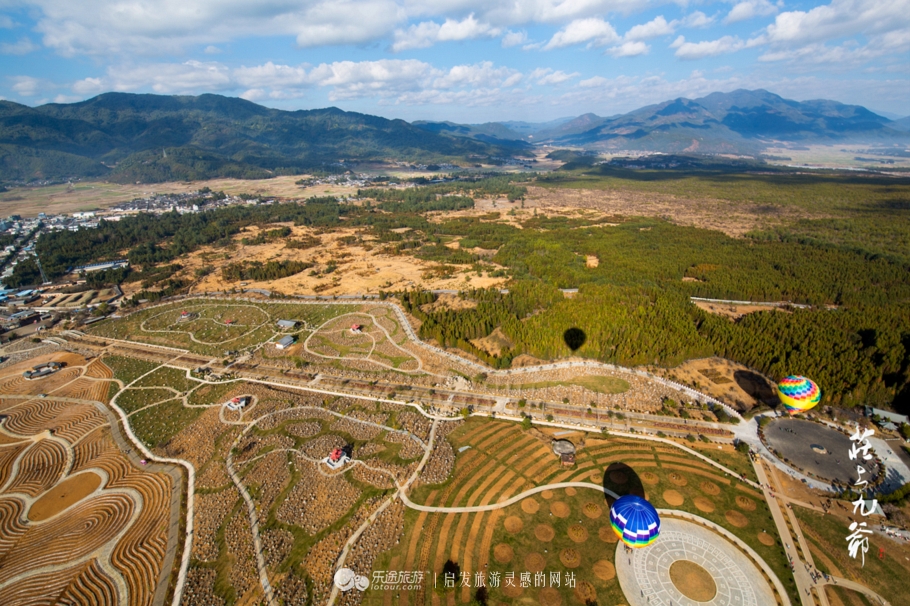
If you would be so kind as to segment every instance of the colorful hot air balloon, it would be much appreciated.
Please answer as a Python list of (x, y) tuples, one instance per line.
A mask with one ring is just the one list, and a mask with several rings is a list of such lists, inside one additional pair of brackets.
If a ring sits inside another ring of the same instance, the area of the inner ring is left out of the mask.
[(642, 498), (634, 495), (626, 495), (615, 501), (610, 511), (610, 520), (612, 528), (619, 538), (627, 545), (634, 548), (646, 547), (656, 540), (660, 531), (660, 521), (657, 511), (649, 502)]
[(788, 376), (781, 380), (778, 385), (778, 394), (781, 401), (783, 403), (790, 415), (807, 411), (817, 405), (821, 398), (821, 392), (817, 384), (805, 377), (799, 376)]

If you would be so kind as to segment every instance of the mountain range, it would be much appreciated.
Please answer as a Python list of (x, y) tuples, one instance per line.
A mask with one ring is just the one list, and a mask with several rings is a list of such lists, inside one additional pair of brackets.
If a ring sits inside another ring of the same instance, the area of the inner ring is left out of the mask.
[(576, 117), (538, 125), (510, 122), (463, 125), (448, 123), (414, 122), (420, 128), (507, 145), (521, 142), (583, 148), (596, 151), (633, 150), (672, 153), (684, 152), (757, 154), (769, 146), (844, 143), (889, 144), (910, 142), (910, 117), (892, 121), (861, 106), (842, 104), (831, 100), (792, 101), (764, 90), (738, 90), (728, 93), (713, 93), (698, 99), (679, 98), (644, 107), (622, 115), (603, 117), (590, 113)]
[(327, 169), (341, 161), (397, 160), (430, 162), (463, 161), (472, 156), (511, 155), (514, 151), (468, 138), (437, 135), (400, 120), (394, 120), (332, 108), (294, 111), (270, 109), (242, 99), (209, 94), (196, 97), (117, 93), (107, 93), (79, 103), (43, 105), (35, 108), (0, 100), (0, 180), (8, 181), (74, 177), (102, 177), (119, 182), (155, 182), (223, 177), (257, 178)]
[(83, 102), (32, 107), (0, 100), (0, 181), (12, 182), (92, 176), (120, 182), (154, 182), (222, 177), (263, 178), (275, 175), (338, 169), (339, 161), (388, 161), (473, 163), (494, 157), (529, 155), (537, 144), (601, 151), (617, 150), (758, 155), (769, 146), (848, 143), (906, 145), (910, 140), (910, 117), (892, 121), (863, 107), (824, 100), (796, 102), (763, 90), (739, 90), (728, 93), (715, 93), (696, 99), (679, 98), (608, 118), (590, 114), (540, 123), (510, 121), (479, 124), (393, 120), (334, 108), (292, 111), (273, 110), (239, 98), (207, 94), (195, 97), (118, 93), (106, 93)]

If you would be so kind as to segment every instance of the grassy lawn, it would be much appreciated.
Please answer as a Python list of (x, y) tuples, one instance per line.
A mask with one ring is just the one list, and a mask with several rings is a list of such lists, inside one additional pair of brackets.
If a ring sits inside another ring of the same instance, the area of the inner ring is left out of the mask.
[(697, 443), (687, 443), (686, 445), (691, 448), (737, 473), (745, 475), (747, 479), (757, 482), (757, 476), (748, 455), (734, 450), (718, 450), (716, 445), (705, 445)]
[(630, 385), (624, 380), (617, 377), (597, 375), (590, 375), (573, 379), (569, 381), (547, 381), (515, 385), (511, 387), (518, 389), (541, 389), (551, 387), (577, 385), (598, 393), (611, 394), (616, 394), (628, 391)]
[(169, 390), (161, 389), (129, 389), (121, 393), (117, 400), (117, 405), (129, 414), (135, 411), (155, 403), (175, 398), (175, 394)]
[(145, 387), (164, 386), (173, 388), (181, 392), (186, 392), (201, 384), (197, 381), (186, 378), (186, 371), (181, 369), (169, 368), (160, 368), (140, 381), (135, 384), (136, 387)]
[[(910, 547), (871, 534), (864, 566), (859, 555), (854, 559), (849, 557), (846, 538), (851, 532), (846, 521), (832, 516), (794, 506), (793, 510), (798, 518), (802, 530), (807, 539), (838, 568), (829, 572), (867, 586), (893, 604), (906, 604), (908, 583), (907, 579), (910, 574), (910, 565), (905, 558), (910, 557)], [(884, 549), (884, 558), (880, 560), (878, 556), (880, 547)]]
[(115, 378), (120, 380), (127, 384), (141, 376), (155, 369), (158, 365), (150, 362), (128, 357), (113, 355), (106, 355), (103, 359), (104, 364), (108, 366), (113, 372)]
[(136, 436), (151, 448), (163, 445), (173, 436), (197, 419), (204, 409), (184, 407), (180, 399), (172, 399), (153, 407), (137, 413), (130, 418), (130, 423)]
[[(361, 305), (333, 305), (298, 303), (277, 304), (238, 302), (213, 299), (199, 299), (144, 309), (122, 318), (104, 322), (90, 328), (87, 332), (102, 337), (122, 339), (184, 349), (201, 354), (219, 356), (226, 350), (241, 350), (265, 342), (278, 331), (275, 321), (282, 319), (296, 320), (311, 326), (317, 326), (336, 316), (360, 309)], [(184, 322), (178, 321), (183, 310), (197, 315), (193, 318)]]

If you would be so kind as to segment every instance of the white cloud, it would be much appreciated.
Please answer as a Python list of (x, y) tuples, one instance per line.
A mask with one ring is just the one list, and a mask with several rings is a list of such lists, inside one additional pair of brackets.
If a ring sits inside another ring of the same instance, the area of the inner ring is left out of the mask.
[(713, 16), (711, 17), (700, 11), (695, 11), (680, 21), (680, 25), (690, 28), (701, 28), (706, 27), (714, 23), (715, 19)]
[(0, 15), (0, 28), (5, 29), (11, 29), (17, 27), (18, 24), (14, 22), (11, 18), (5, 15)]
[(251, 67), (242, 66), (233, 70), (232, 75), (232, 80), (241, 86), (253, 89), (275, 87), (294, 87), (307, 84), (308, 82), (305, 66), (294, 67), (286, 65), (277, 65), (270, 61), (262, 65)]
[(507, 31), (502, 40), (502, 47), (507, 48), (523, 44), (528, 40), (526, 31)]
[(731, 36), (727, 35), (715, 40), (698, 42), (699, 43), (685, 42), (684, 36), (679, 36), (670, 47), (676, 49), (675, 56), (685, 60), (691, 60), (731, 53), (742, 49), (746, 47), (746, 43), (735, 36)]
[(750, 19), (760, 16), (767, 16), (776, 13), (778, 10), (776, 6), (767, 0), (743, 0), (735, 5), (724, 19), (724, 23), (728, 24)]
[(46, 80), (24, 75), (22, 76), (14, 76), (9, 79), (13, 82), (12, 88), (18, 95), (26, 97), (34, 96), (54, 86)]
[(430, 47), (437, 42), (466, 40), (481, 37), (495, 37), (501, 34), (501, 30), (476, 20), (473, 13), (461, 21), (448, 19), (441, 25), (432, 21), (424, 22), (411, 26), (406, 30), (398, 29), (394, 35), (395, 40), (391, 47), (393, 51), (397, 52), (405, 50)]
[(222, 49), (216, 46), (213, 45), (209, 45), (204, 49), (204, 53), (212, 55), (213, 54), (219, 54), (223, 52)]
[(82, 97), (77, 95), (71, 95), (59, 94), (54, 97), (54, 103), (64, 104), (65, 103), (71, 103), (82, 100)]
[[(219, 45), (233, 40), (263, 36), (293, 36), (300, 47), (370, 44), (424, 23), (441, 24), (463, 24), (466, 14), (493, 30), (518, 29), (531, 24), (563, 25), (572, 21), (600, 18), (609, 13), (632, 14), (649, 7), (652, 0), (438, 0), (261, 0), (254, 2), (245, 0), (107, 0), (22, 0), (32, 12), (45, 45), (65, 55), (126, 53), (156, 55), (184, 52), (191, 46)], [(464, 34), (455, 33), (455, 39), (467, 39)]]
[(768, 50), (758, 59), (764, 62), (787, 61), (797, 70), (804, 70), (814, 65), (827, 64), (838, 70), (852, 69), (876, 60), (875, 68), (887, 70), (907, 64), (906, 57), (910, 47), (910, 0), (894, 0), (886, 2), (871, 0), (833, 0), (830, 4), (816, 7), (808, 11), (789, 11), (777, 15), (774, 23), (766, 27), (763, 33), (749, 40), (748, 46), (769, 46)]
[(544, 50), (548, 50), (565, 47), (587, 42), (589, 47), (602, 46), (620, 41), (619, 37), (611, 24), (599, 18), (588, 18), (573, 21), (553, 35), (549, 42), (544, 46)]
[(607, 52), (612, 56), (617, 58), (638, 56), (648, 53), (650, 49), (649, 45), (642, 41), (627, 41), (620, 45), (612, 47)]
[(910, 0), (833, 0), (830, 4), (816, 7), (808, 11), (793, 11), (781, 13), (775, 18), (775, 22), (767, 27), (762, 40), (774, 44), (803, 44), (837, 39), (841, 37), (859, 35), (869, 36), (893, 31), (904, 30), (910, 27)]
[(23, 37), (14, 43), (4, 43), (0, 44), (0, 54), (23, 55), (39, 49), (40, 47), (36, 45), (27, 37)]
[(75, 93), (86, 96), (100, 93), (106, 90), (107, 86), (105, 82), (100, 78), (94, 78), (90, 77), (76, 82), (72, 85), (72, 89)]
[(201, 62), (192, 60), (182, 63), (162, 63), (137, 66), (118, 66), (109, 69), (105, 88), (109, 90), (124, 91), (132, 91), (149, 87), (153, 92), (161, 94), (197, 94), (201, 92), (215, 92), (233, 90), (236, 86), (231, 77), (228, 68), (222, 64), (214, 62)]
[(528, 78), (535, 81), (539, 85), (557, 85), (567, 81), (580, 75), (577, 71), (570, 74), (559, 70), (554, 70), (550, 68), (537, 68), (528, 74)]
[(669, 24), (662, 15), (647, 23), (634, 26), (627, 31), (623, 38), (625, 41), (634, 41), (647, 40), (658, 37), (672, 34), (675, 30), (675, 22)]

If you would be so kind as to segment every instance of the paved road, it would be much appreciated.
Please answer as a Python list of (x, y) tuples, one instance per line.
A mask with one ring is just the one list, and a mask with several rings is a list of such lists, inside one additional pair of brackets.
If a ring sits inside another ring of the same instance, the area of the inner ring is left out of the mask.
[(820, 585), (825, 584), (836, 586), (842, 586), (864, 594), (870, 598), (874, 603), (878, 603), (882, 606), (891, 606), (890, 603), (878, 594), (870, 589), (858, 583), (838, 577), (829, 577), (830, 580), (824, 583), (820, 583)]
[[(784, 545), (788, 556), (793, 564), (794, 576), (801, 602), (805, 606), (816, 606), (811, 596), (811, 590), (813, 582), (799, 558), (797, 551), (793, 546), (794, 539), (791, 537), (784, 514), (779, 503), (767, 486), (770, 482), (760, 461), (753, 461), (754, 468), (770, 510), (779, 535)], [(805, 555), (810, 553), (801, 534), (799, 536), (801, 549)], [(822, 606), (827, 606), (827, 602), (822, 595)], [(793, 526), (798, 529), (798, 524)], [(779, 488), (774, 488), (779, 492)]]

